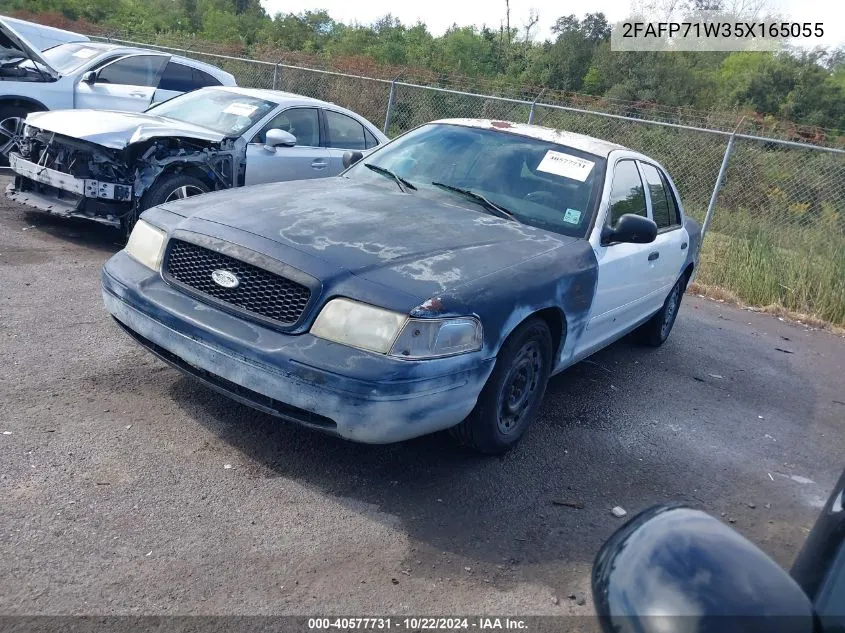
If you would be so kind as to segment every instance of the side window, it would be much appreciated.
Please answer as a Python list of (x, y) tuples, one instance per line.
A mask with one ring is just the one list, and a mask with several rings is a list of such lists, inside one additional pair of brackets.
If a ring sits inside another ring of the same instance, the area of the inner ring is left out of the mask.
[(187, 66), (172, 61), (167, 64), (159, 82), (158, 88), (162, 90), (166, 90), (182, 92), (188, 92), (193, 90), (197, 87), (194, 82), (193, 69)]
[(674, 225), (680, 225), (681, 223), (680, 211), (673, 191), (668, 181), (666, 174), (661, 172), (661, 177), (663, 181), (665, 191), (668, 204), (671, 223)]
[(326, 114), (330, 147), (342, 149), (361, 150), (367, 149), (364, 127), (360, 123), (348, 116), (328, 110), (326, 110)]
[(379, 145), (379, 142), (374, 135), (369, 132), (365, 126), (364, 132), (366, 144), (366, 148), (368, 149), (376, 147)]
[(279, 129), (289, 132), (297, 138), (296, 146), (318, 147), (320, 143), (318, 112), (316, 108), (292, 108), (277, 115), (252, 139), (253, 143), (264, 143), (267, 131), (271, 129)]
[(193, 68), (193, 79), (195, 87), (197, 88), (222, 85), (220, 81), (210, 74), (196, 68)]
[(643, 186), (638, 170), (633, 160), (625, 160), (617, 163), (613, 179), (610, 198), (610, 225), (614, 226), (622, 215), (630, 213), (647, 217), (647, 210)]
[(98, 74), (96, 83), (103, 83), (136, 86), (153, 87), (157, 85), (158, 75), (168, 58), (157, 55), (138, 55), (119, 60), (103, 68)]
[(657, 168), (652, 165), (644, 163), (640, 163), (649, 190), (652, 206), (652, 213), (653, 219), (659, 229), (667, 228), (674, 224), (667, 197), (663, 181)]

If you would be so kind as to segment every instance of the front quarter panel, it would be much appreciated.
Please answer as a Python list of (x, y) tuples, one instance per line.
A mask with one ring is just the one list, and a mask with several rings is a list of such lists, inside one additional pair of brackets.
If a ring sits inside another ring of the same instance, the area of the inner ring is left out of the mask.
[(535, 313), (547, 310), (561, 320), (563, 344), (554, 340), (557, 353), (553, 373), (559, 372), (571, 363), (576, 343), (583, 335), (596, 287), (598, 266), (593, 249), (585, 239), (574, 240), (521, 263), (462, 285), (431, 298), (412, 312), (412, 316), (431, 317), (474, 315), (481, 320), (484, 332), (483, 353), (486, 358), (495, 356), (510, 334), (524, 321)]

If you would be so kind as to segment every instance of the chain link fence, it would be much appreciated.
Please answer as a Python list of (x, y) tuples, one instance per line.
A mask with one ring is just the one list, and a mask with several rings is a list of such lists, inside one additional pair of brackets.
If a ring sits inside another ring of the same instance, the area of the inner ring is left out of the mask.
[(624, 108), (594, 110), (555, 103), (553, 94), (544, 100), (544, 90), (527, 99), (525, 93), (514, 96), (484, 95), (457, 88), (415, 84), (400, 75), (393, 80), (160, 46), (153, 47), (216, 65), (233, 74), (241, 86), (279, 89), (329, 101), (358, 112), (393, 137), (428, 121), (444, 118), (487, 118), (533, 123), (610, 140), (653, 157), (667, 168), (679, 188), (686, 212), (707, 225), (707, 238), (703, 243), (697, 282), (726, 289), (747, 303), (759, 306), (776, 305), (845, 326), (845, 156), (845, 150), (737, 132), (755, 129), (756, 121), (739, 120), (733, 133), (725, 128), (728, 121), (712, 116), (648, 106), (652, 119), (643, 118), (643, 109), (625, 113)]

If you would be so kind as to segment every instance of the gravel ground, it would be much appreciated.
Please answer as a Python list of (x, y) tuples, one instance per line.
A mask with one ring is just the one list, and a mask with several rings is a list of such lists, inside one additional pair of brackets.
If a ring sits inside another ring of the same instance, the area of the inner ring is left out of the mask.
[[(439, 435), (390, 446), (363, 446), (319, 435), (240, 406), (178, 374), (132, 343), (102, 311), (98, 269), (119, 246), (117, 233), (91, 224), (62, 221), (30, 213), (4, 199), (0, 203), (0, 577), (1, 614), (310, 614), (437, 613), (590, 614), (589, 572), (597, 547), (622, 523), (609, 510), (619, 504), (631, 514), (657, 503), (677, 499), (722, 517), (785, 566), (791, 563), (842, 467), (845, 341), (833, 335), (687, 295), (670, 341), (657, 351), (622, 341), (551, 380), (540, 420), (517, 449), (502, 458), (478, 458)], [(574, 591), (589, 596), (584, 606), (567, 597)]]

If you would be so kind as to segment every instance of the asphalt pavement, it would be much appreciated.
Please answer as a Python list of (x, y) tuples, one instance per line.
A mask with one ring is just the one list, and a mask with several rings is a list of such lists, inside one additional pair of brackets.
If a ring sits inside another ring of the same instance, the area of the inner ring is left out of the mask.
[[(670, 340), (657, 351), (623, 340), (551, 380), (540, 418), (518, 448), (501, 458), (478, 457), (455, 445), (445, 433), (391, 446), (357, 445), (296, 427), (232, 402), (172, 370), (133, 343), (103, 312), (98, 269), (120, 246), (118, 232), (92, 224), (48, 218), (2, 199), (0, 206), (0, 594), (1, 614), (543, 614), (592, 613), (588, 574), (597, 548), (622, 522), (610, 510), (620, 505), (631, 515), (654, 504), (677, 500), (710, 512), (733, 526), (783, 565), (789, 566), (845, 463), (845, 340), (836, 335), (687, 295)], [(567, 596), (584, 592), (586, 605)]]

